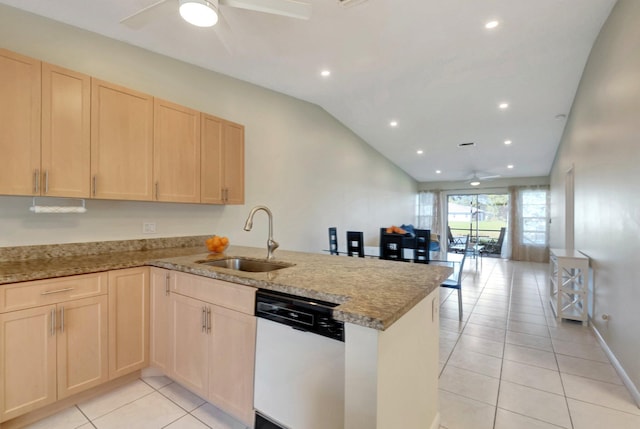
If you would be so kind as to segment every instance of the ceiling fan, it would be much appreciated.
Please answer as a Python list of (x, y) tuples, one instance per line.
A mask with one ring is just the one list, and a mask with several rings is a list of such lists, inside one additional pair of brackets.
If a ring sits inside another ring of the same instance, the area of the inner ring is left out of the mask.
[(501, 177), (501, 175), (497, 174), (483, 173), (475, 171), (474, 171), (472, 175), (465, 180), (470, 184), (468, 185), (470, 185), (475, 187), (480, 185), (482, 180), (483, 181), (495, 179)]
[(159, 0), (121, 20), (120, 23), (135, 29), (141, 28), (150, 22), (167, 13), (174, 13), (178, 11), (185, 21), (200, 27), (211, 27), (223, 21), (220, 9), (225, 7), (236, 8), (301, 19), (309, 19), (311, 15), (311, 4), (303, 1), (295, 0)]

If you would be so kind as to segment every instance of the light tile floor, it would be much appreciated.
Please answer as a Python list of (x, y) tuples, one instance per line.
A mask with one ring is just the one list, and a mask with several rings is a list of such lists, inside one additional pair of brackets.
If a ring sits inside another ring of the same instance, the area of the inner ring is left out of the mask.
[(80, 403), (57, 414), (29, 426), (28, 429), (70, 429), (74, 428), (87, 429), (95, 428), (102, 429), (164, 429), (248, 429), (244, 425), (230, 417), (217, 408), (165, 377), (160, 377), (145, 377), (94, 399)]
[(607, 358), (590, 328), (573, 321), (556, 322), (548, 302), (548, 265), (484, 258), (481, 269), (476, 273), (474, 263), (465, 268), (463, 286), (464, 317), (462, 323), (458, 321), (457, 291), (441, 290), (440, 366), (440, 386), (441, 429), (601, 429), (605, 428), (640, 429), (640, 411)]
[[(458, 322), (457, 291), (441, 290), (440, 375), (441, 429), (614, 429), (640, 429), (640, 412), (607, 359), (590, 329), (578, 323), (565, 321), (557, 323), (548, 305), (547, 294), (547, 265), (486, 258), (477, 274), (473, 263), (468, 265), (463, 282), (464, 319)], [(147, 377), (61, 412), (30, 426), (31, 429), (110, 428), (151, 429), (247, 429), (243, 425), (165, 377)]]

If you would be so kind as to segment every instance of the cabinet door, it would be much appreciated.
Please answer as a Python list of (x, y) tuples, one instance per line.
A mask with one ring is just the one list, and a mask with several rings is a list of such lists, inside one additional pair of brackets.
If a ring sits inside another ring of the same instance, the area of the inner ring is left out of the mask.
[(244, 204), (244, 126), (209, 115), (202, 114), (201, 185), (201, 202), (213, 204)]
[(91, 82), (89, 76), (49, 64), (42, 63), (42, 122), (41, 195), (87, 198), (90, 196), (90, 101)]
[(244, 204), (244, 127), (241, 125), (224, 121), (223, 131), (224, 147), (223, 157), (224, 171), (224, 183), (225, 193), (224, 198), (226, 204)]
[(0, 115), (2, 126), (0, 126), (0, 188), (0, 194), (17, 195), (37, 195), (39, 191), (40, 157), (41, 67), (40, 61), (13, 53), (4, 49), (0, 49)]
[(171, 297), (169, 284), (171, 280), (169, 270), (152, 267), (150, 273), (150, 365), (159, 369), (166, 374), (170, 374), (171, 338)]
[(220, 204), (224, 203), (223, 162), (223, 120), (219, 118), (202, 113), (201, 121), (201, 202), (211, 204)]
[(209, 356), (209, 393), (207, 397), (210, 401), (250, 425), (253, 421), (253, 390), (256, 334), (256, 317), (248, 315), (217, 306), (212, 306), (211, 329), (211, 338)]
[(91, 156), (92, 196), (96, 198), (131, 200), (152, 200), (153, 160), (153, 98), (148, 95), (92, 78), (91, 113)]
[(58, 324), (59, 328), (57, 338), (58, 400), (108, 381), (108, 300), (106, 295), (101, 296), (62, 303), (58, 305)]
[(0, 315), (0, 421), (4, 421), (51, 403), (56, 400), (56, 350), (55, 305), (50, 305), (31, 309), (17, 311)]
[(141, 267), (128, 269), (109, 271), (109, 379), (113, 379), (148, 366), (149, 334), (149, 267)]
[(184, 202), (200, 202), (200, 112), (157, 98), (154, 101), (154, 148), (153, 152), (154, 160), (154, 198), (159, 201)]
[(204, 302), (176, 294), (171, 294), (172, 310), (172, 349), (170, 377), (193, 392), (203, 397), (207, 396), (208, 376), (208, 344), (209, 338), (206, 328), (206, 305)]

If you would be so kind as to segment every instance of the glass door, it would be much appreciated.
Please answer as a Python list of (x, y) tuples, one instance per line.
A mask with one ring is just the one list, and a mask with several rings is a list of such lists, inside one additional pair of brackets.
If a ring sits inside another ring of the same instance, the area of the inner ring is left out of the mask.
[[(501, 249), (496, 245), (500, 238), (502, 228), (507, 229), (509, 205), (509, 194), (453, 194), (447, 196), (447, 222), (451, 235), (449, 239), (449, 249), (454, 251), (463, 249), (468, 236), (471, 242), (492, 251), (484, 254), (496, 253), (498, 257)], [(505, 234), (503, 231), (503, 239)]]

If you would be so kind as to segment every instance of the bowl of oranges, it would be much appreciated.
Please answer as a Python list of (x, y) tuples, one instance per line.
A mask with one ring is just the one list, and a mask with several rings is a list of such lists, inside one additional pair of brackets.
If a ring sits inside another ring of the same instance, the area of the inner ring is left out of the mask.
[(205, 241), (207, 247), (210, 252), (215, 253), (223, 253), (229, 245), (229, 241), (227, 237), (214, 235)]

